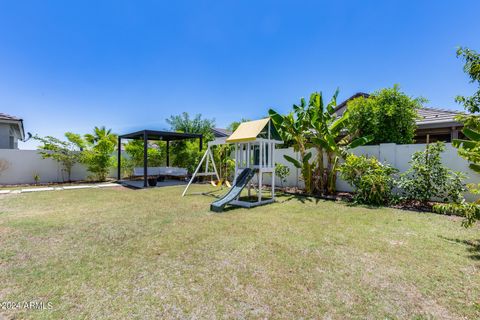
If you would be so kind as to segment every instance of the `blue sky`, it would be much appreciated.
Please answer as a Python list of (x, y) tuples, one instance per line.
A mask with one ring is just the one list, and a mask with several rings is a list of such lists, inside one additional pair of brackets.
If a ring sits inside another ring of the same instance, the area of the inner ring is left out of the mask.
[[(307, 96), (313, 91), (322, 91), (329, 97), (338, 86), (341, 100), (358, 91), (369, 92), (398, 83), (408, 95), (427, 97), (430, 106), (454, 109), (461, 109), (453, 100), (456, 94), (471, 94), (474, 89), (462, 71), (462, 62), (455, 57), (455, 48), (460, 45), (480, 50), (480, 1), (192, 1), (0, 1), (0, 111), (24, 118), (26, 130), (35, 134), (61, 136), (66, 130), (86, 134), (96, 125), (105, 125), (120, 134), (136, 129), (160, 129), (168, 127), (164, 120), (170, 115), (182, 112), (201, 113), (208, 118), (215, 118), (218, 127), (222, 127), (241, 118), (255, 119), (265, 115), (270, 106), (286, 113), (301, 96)], [(20, 148), (33, 148), (35, 143), (25, 143)]]

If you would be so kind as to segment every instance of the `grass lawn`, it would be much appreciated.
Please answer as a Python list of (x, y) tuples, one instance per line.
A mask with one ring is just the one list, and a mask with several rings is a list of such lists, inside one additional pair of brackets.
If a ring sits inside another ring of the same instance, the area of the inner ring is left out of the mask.
[[(209, 213), (209, 204), (214, 198), (205, 196), (189, 196), (181, 199), (181, 186), (136, 191), (122, 188), (77, 190), (7, 195), (0, 197), (0, 301), (36, 301), (51, 302), (52, 310), (0, 310), (0, 317), (52, 319), (205, 318), (249, 318), (296, 319), (300, 318), (351, 319), (480, 319), (480, 230), (478, 226), (467, 230), (461, 227), (459, 219), (440, 215), (350, 206), (346, 204), (281, 196), (276, 204), (250, 209), (236, 209), (220, 214)], [(194, 186), (204, 190), (211, 189), (206, 186)]]

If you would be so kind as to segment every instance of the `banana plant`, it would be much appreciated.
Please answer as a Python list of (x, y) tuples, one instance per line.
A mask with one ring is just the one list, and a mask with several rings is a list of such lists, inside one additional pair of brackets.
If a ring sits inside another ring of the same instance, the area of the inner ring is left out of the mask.
[[(335, 192), (336, 178), (340, 159), (346, 157), (348, 150), (371, 142), (374, 139), (372, 135), (356, 138), (354, 134), (346, 132), (346, 128), (349, 118), (348, 111), (345, 111), (341, 117), (337, 116), (335, 112), (336, 102), (338, 94), (338, 88), (329, 103), (325, 105), (323, 101), (323, 97), (321, 92), (316, 92), (311, 95), (309, 105), (309, 115), (312, 129), (309, 131), (314, 135), (310, 138), (313, 147), (317, 150), (318, 188), (321, 193), (331, 194)], [(327, 158), (327, 167), (324, 169), (324, 153)]]
[[(292, 141), (294, 150), (300, 154), (299, 160), (284, 155), (285, 159), (301, 170), (305, 183), (306, 193), (330, 194), (335, 192), (336, 176), (340, 159), (346, 156), (348, 150), (365, 144), (373, 140), (373, 136), (360, 137), (355, 139), (355, 134), (348, 134), (345, 130), (349, 120), (347, 111), (340, 118), (335, 114), (336, 101), (338, 94), (338, 89), (326, 105), (323, 101), (322, 92), (311, 93), (308, 106), (303, 98), (298, 105), (293, 105), (293, 111), (283, 116), (270, 108), (269, 113), (277, 129), (281, 134), (284, 141)], [(313, 147), (316, 151), (316, 158), (311, 161), (312, 153), (307, 150)]]
[(471, 128), (464, 128), (462, 132), (469, 140), (459, 139), (455, 139), (451, 142), (453, 146), (459, 149), (459, 155), (466, 159), (470, 162), (469, 166), (474, 172), (480, 173), (480, 131), (475, 130)]
[(302, 98), (299, 105), (293, 105), (293, 111), (286, 115), (282, 115), (272, 109), (269, 110), (269, 114), (277, 130), (278, 130), (284, 141), (292, 143), (294, 151), (298, 152), (300, 156), (300, 160), (299, 161), (289, 156), (285, 155), (285, 159), (290, 162), (296, 167), (300, 169), (305, 183), (305, 189), (307, 193), (312, 193), (314, 185), (313, 180), (313, 172), (314, 165), (310, 161), (312, 154), (307, 151), (309, 139), (308, 133), (310, 126), (306, 105), (306, 101)]

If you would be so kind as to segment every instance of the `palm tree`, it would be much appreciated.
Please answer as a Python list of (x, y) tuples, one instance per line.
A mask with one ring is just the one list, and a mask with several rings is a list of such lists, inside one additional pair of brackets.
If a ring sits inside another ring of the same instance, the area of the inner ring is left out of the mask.
[(99, 127), (95, 126), (93, 132), (93, 134), (85, 134), (85, 140), (89, 143), (93, 145), (98, 143), (100, 141), (108, 141), (112, 143), (116, 144), (117, 140), (117, 135), (112, 133), (112, 129), (106, 129), (106, 127), (105, 126)]

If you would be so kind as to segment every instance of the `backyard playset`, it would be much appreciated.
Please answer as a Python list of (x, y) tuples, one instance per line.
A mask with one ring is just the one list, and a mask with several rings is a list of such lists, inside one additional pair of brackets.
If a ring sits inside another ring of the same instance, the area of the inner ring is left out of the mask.
[[(206, 152), (183, 193), (185, 195), (189, 187), (196, 177), (208, 175), (215, 176), (220, 180), (215, 166), (210, 148), (215, 145), (227, 143), (235, 145), (235, 163), (234, 178), (232, 186), (227, 193), (217, 200), (212, 203), (210, 207), (212, 211), (219, 212), (223, 210), (227, 204), (248, 208), (273, 202), (275, 197), (275, 153), (276, 145), (283, 143), (270, 118), (266, 118), (260, 120), (244, 122), (225, 140), (218, 139), (209, 144)], [(271, 175), (271, 195), (265, 198), (262, 193), (264, 177), (265, 173)], [(242, 197), (241, 193), (246, 186), (248, 191), (246, 197)], [(205, 162), (205, 172), (200, 173), (199, 170)], [(213, 171), (209, 171), (209, 162), (211, 162), (213, 167)], [(252, 190), (256, 191), (256, 196), (252, 196)], [(256, 177), (256, 187), (253, 181), (253, 177)]]

